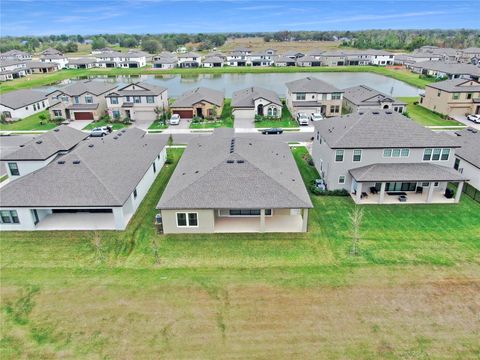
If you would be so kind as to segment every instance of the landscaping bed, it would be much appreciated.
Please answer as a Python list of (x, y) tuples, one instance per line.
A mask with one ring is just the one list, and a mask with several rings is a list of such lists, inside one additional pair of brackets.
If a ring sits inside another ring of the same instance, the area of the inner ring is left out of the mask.
[(284, 103), (282, 110), (282, 117), (278, 119), (266, 117), (262, 117), (256, 116), (255, 121), (255, 127), (258, 128), (299, 128), (298, 121), (294, 120), (287, 106)]

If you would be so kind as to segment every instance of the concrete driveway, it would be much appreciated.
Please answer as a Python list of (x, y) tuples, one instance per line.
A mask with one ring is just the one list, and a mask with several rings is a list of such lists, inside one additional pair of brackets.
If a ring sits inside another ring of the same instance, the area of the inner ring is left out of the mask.
[(235, 118), (234, 121), (234, 128), (255, 128), (254, 119), (252, 118)]
[(480, 130), (480, 124), (477, 124), (467, 119), (467, 117), (462, 115), (457, 115), (452, 117), (454, 118), (454, 119), (466, 125), (475, 129)]
[(67, 125), (78, 130), (81, 130), (88, 125), (94, 121), (92, 120), (76, 120), (69, 122)]
[(133, 122), (133, 126), (143, 130), (146, 131), (151, 125), (155, 120), (136, 120)]
[(169, 128), (172, 129), (189, 129), (189, 127), (191, 123), (191, 119), (182, 118), (180, 121), (179, 125), (169, 125)]

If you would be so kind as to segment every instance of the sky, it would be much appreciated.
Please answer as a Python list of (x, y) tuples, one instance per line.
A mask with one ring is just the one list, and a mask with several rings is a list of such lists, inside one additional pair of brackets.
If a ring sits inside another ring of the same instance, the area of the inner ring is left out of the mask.
[(351, 30), (374, 29), (423, 29), (427, 28), (450, 29), (466, 28), (473, 29), (480, 29), (480, 0), (415, 0), (382, 1), (378, 0), (313, 0), (309, 1), (261, 0), (254, 1), (234, 0), (215, 1), (205, 0), (192, 1), (170, 0), (69, 0), (65, 1), (53, 0), (0, 0), (0, 36), (6, 36), (66, 34), (127, 33), (183, 33), (248, 32), (294, 30)]

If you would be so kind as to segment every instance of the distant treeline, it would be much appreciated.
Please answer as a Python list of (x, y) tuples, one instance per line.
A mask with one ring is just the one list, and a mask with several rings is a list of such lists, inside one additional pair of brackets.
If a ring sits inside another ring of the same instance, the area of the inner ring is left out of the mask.
[(78, 44), (83, 44), (87, 40), (92, 43), (92, 48), (96, 49), (116, 45), (127, 48), (133, 48), (140, 47), (153, 54), (162, 50), (173, 51), (179, 47), (188, 44), (195, 44), (195, 50), (207, 50), (223, 45), (228, 38), (262, 37), (266, 42), (285, 41), (305, 41), (309, 40), (326, 41), (340, 41), (341, 45), (346, 47), (382, 49), (395, 49), (412, 50), (425, 45), (432, 45), (442, 47), (464, 48), (469, 47), (480, 47), (480, 30), (436, 30), (375, 30), (353, 31), (289, 31), (246, 33), (186, 34), (103, 34), (85, 36), (79, 35), (63, 35), (12, 37), (0, 37), (0, 51), (2, 52), (14, 49), (29, 51), (36, 51), (49, 47), (54, 47), (64, 52), (77, 52)]

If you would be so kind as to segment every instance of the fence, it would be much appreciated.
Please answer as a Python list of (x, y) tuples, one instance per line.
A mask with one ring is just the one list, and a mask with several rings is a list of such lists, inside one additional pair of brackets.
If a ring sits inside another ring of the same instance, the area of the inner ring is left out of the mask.
[(469, 184), (465, 183), (463, 189), (463, 193), (464, 193), (473, 199), (478, 202), (480, 202), (480, 191), (475, 188)]

